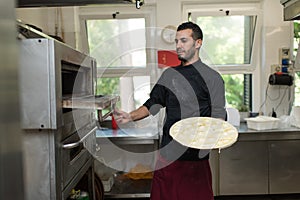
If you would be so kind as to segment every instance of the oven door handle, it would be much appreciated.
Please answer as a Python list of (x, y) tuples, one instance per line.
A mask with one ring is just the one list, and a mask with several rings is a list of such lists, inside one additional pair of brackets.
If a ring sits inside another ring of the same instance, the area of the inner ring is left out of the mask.
[(90, 131), (83, 137), (78, 141), (73, 143), (65, 144), (64, 144), (61, 146), (65, 149), (71, 149), (77, 147), (82, 143), (83, 143), (83, 142), (91, 133), (96, 132), (94, 131), (98, 128), (96, 127), (95, 127)]

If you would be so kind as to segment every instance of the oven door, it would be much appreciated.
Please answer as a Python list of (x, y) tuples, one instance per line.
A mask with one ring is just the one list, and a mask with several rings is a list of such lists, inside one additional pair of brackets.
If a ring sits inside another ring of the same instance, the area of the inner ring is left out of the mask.
[(96, 131), (97, 127), (89, 125), (75, 132), (64, 140), (62, 143), (61, 157), (62, 173), (61, 180), (64, 188), (74, 179), (80, 170), (85, 164), (93, 155), (89, 152), (95, 147), (96, 135)]

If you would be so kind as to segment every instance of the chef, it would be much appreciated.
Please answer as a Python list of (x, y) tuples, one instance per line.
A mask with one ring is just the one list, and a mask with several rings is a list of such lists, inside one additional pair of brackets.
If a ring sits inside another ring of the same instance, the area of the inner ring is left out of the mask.
[(176, 51), (181, 62), (179, 66), (169, 68), (164, 71), (150, 93), (150, 98), (139, 108), (129, 113), (118, 110), (114, 113), (117, 123), (125, 123), (142, 119), (148, 116), (157, 114), (161, 108), (166, 108), (166, 112), (163, 129), (163, 135), (152, 183), (151, 194), (151, 200), (213, 200), (211, 169), (208, 161), (209, 153), (202, 150), (190, 148), (184, 146), (173, 140), (169, 133), (171, 126), (179, 120), (191, 117), (209, 117), (225, 119), (226, 114), (225, 107), (225, 96), (224, 83), (219, 73), (214, 70), (202, 62), (199, 56), (199, 52), (203, 41), (203, 34), (201, 29), (197, 24), (190, 22), (185, 22), (178, 26), (175, 39), (176, 45)]

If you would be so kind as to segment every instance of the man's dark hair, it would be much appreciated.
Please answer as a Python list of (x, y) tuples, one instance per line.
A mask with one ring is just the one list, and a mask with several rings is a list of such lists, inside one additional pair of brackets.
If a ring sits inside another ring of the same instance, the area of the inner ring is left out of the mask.
[(179, 31), (187, 29), (191, 29), (193, 31), (192, 36), (194, 40), (200, 39), (203, 40), (203, 34), (201, 28), (196, 24), (192, 22), (186, 22), (182, 23), (182, 24), (178, 26), (177, 31)]

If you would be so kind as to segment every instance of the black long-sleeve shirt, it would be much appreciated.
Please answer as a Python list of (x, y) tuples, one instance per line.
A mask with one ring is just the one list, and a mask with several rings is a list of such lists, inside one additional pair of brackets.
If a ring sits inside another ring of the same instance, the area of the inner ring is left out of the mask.
[(169, 133), (171, 126), (178, 121), (190, 117), (211, 117), (225, 119), (226, 114), (225, 105), (225, 95), (224, 82), (219, 73), (198, 60), (197, 62), (187, 66), (179, 66), (166, 69), (161, 76), (153, 88), (150, 94), (150, 97), (144, 104), (153, 116), (164, 106), (166, 109), (166, 114), (160, 151), (161, 155), (170, 160), (195, 160), (208, 159), (208, 155), (204, 157), (199, 156), (199, 150), (185, 147), (173, 140)]

